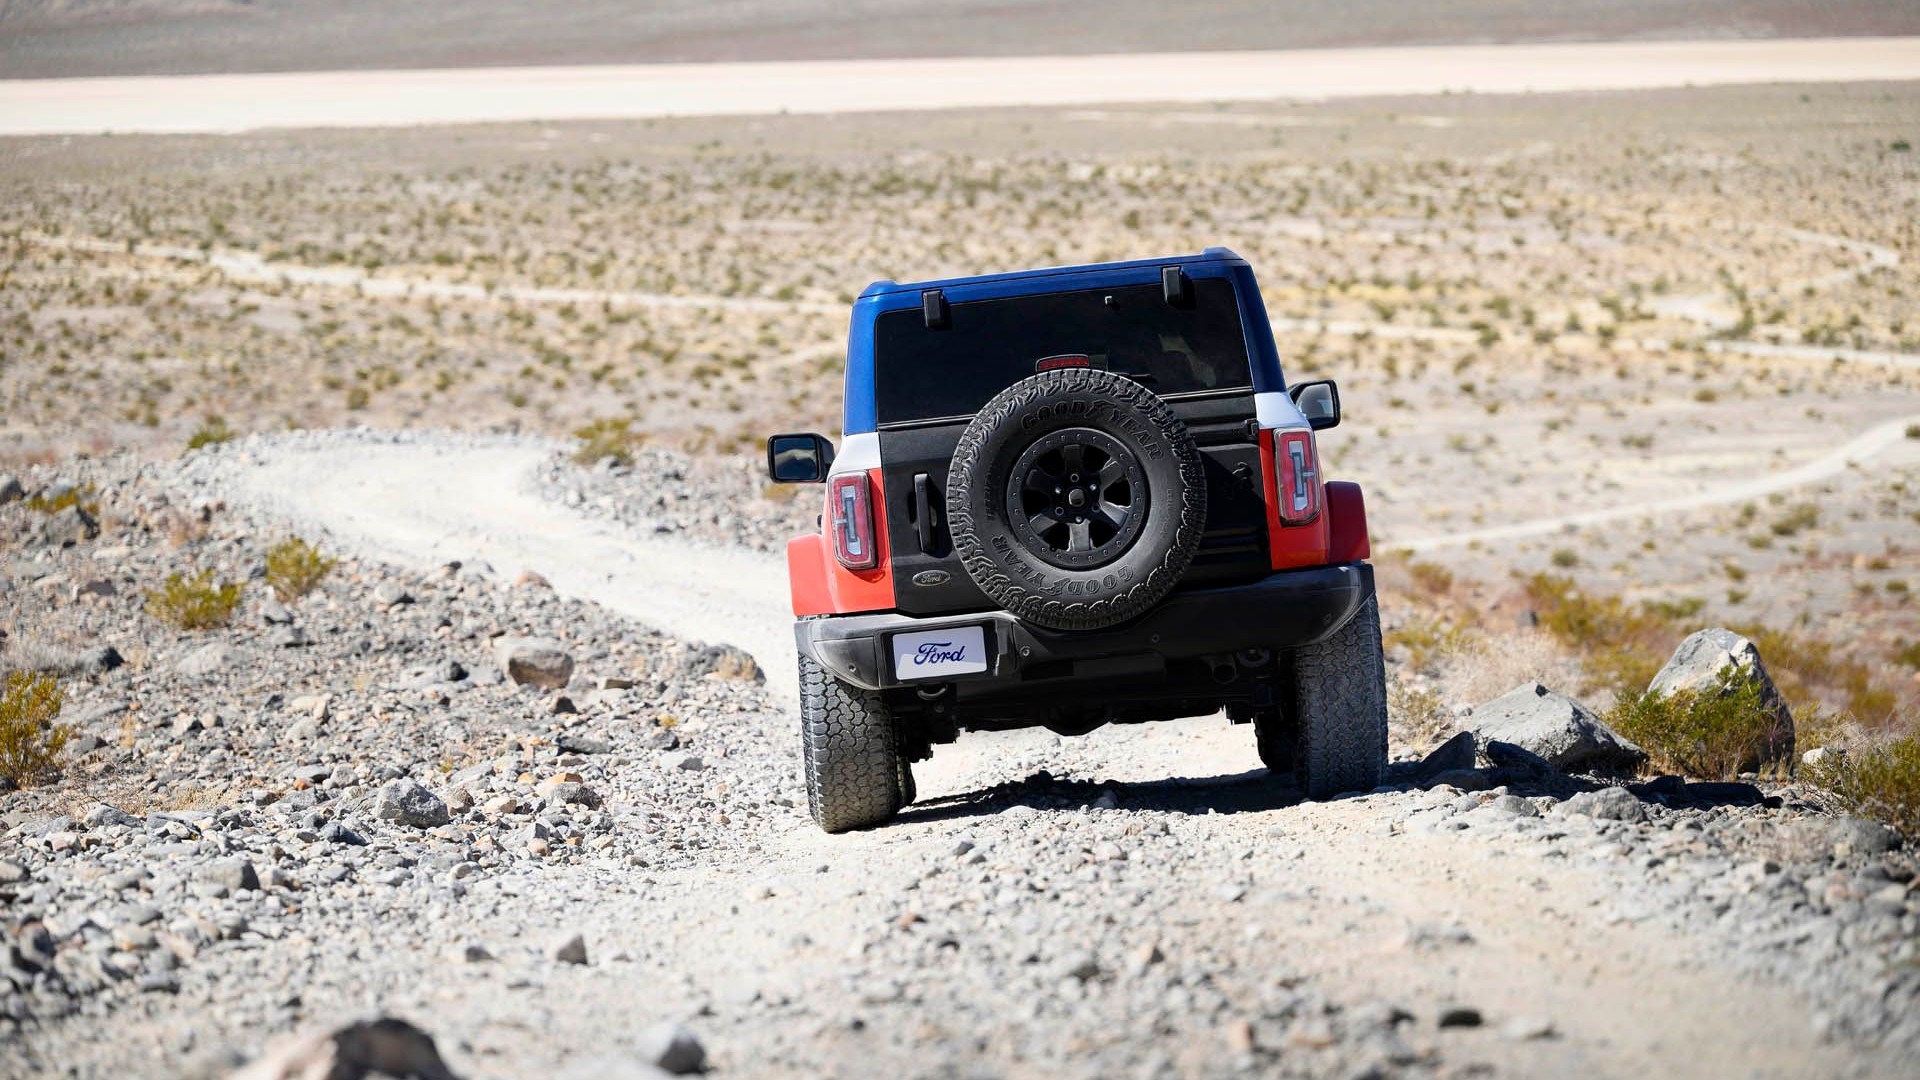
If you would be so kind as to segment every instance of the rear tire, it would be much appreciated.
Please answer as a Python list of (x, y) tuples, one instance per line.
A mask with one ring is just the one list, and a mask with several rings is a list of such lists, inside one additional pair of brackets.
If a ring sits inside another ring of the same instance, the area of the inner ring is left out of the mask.
[(836, 833), (878, 824), (892, 818), (913, 795), (910, 768), (898, 753), (898, 743), (892, 715), (878, 693), (840, 682), (809, 656), (799, 656), (804, 770), (811, 816), (825, 832)]
[(1297, 732), (1293, 760), (1296, 781), (1310, 799), (1320, 800), (1351, 792), (1370, 791), (1380, 784), (1387, 758), (1387, 715), (1385, 678), (1377, 599), (1370, 596), (1348, 622), (1326, 640), (1294, 650)]
[(1274, 774), (1283, 774), (1292, 771), (1296, 737), (1293, 725), (1289, 724), (1277, 709), (1264, 709), (1255, 715), (1252, 721), (1255, 731), (1258, 754), (1262, 763)]

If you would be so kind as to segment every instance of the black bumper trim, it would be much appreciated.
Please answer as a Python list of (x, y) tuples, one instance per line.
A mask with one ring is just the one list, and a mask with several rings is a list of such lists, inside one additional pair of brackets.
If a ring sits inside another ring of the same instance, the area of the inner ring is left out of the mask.
[(874, 690), (917, 685), (939, 685), (939, 681), (901, 681), (894, 676), (885, 642), (890, 633), (983, 625), (990, 659), (988, 672), (946, 680), (954, 682), (996, 682), (1016, 680), (1023, 665), (1054, 661), (1096, 660), (1106, 656), (1154, 654), (1168, 660), (1261, 648), (1290, 648), (1322, 640), (1344, 624), (1375, 591), (1371, 565), (1355, 563), (1278, 572), (1248, 584), (1176, 592), (1150, 613), (1127, 625), (1092, 631), (1061, 631), (1035, 626), (1000, 610), (930, 617), (883, 613), (801, 619), (795, 624), (796, 646), (844, 682)]

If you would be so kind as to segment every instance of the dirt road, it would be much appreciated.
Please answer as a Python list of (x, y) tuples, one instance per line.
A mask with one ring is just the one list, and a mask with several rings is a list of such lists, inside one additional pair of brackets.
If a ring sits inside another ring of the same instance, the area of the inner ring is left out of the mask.
[[(1685, 800), (1615, 819), (1528, 789), (1507, 800), (1440, 787), (1313, 805), (1258, 767), (1249, 733), (1215, 717), (1059, 739), (1045, 732), (969, 736), (917, 768), (921, 800), (895, 826), (830, 838), (797, 817), (687, 868), (533, 867), (475, 881), (459, 907), (412, 930), (413, 947), (365, 960), (377, 973), (310, 962), (309, 1007), (372, 999), (387, 1011), (424, 1018), (476, 1076), (609, 1075), (591, 1051), (622, 1043), (636, 1009), (690, 1014), (727, 1075), (1205, 1075), (1286, 1068), (1310, 1075), (1452, 1075), (1487, 1068), (1504, 1075), (1896, 1076), (1914, 1063), (1903, 1036), (1879, 1047), (1898, 1002), (1862, 931), (1821, 930), (1839, 916), (1808, 908), (1800, 880), (1761, 865), (1753, 845), (1800, 826), (1760, 807)], [(326, 530), (332, 543), (424, 570), (451, 558), (540, 571), (560, 589), (678, 634), (737, 642), (759, 653), (774, 678), (763, 719), (732, 731), (717, 781), (758, 784), (791, 768), (787, 625), (777, 559), (616, 532), (539, 498), (520, 481), (552, 448), (538, 442), (321, 432), (230, 447), (199, 481), (250, 512)], [(564, 928), (594, 942), (595, 963), (555, 970), (536, 943)], [(450, 969), (441, 957), (459, 941), (484, 942), (501, 958), (497, 969)], [(169, 1031), (164, 1013), (134, 1025), (138, 1034)], [(229, 983), (233, 1002), (250, 1000), (243, 980)]]
[(268, 128), (393, 126), (506, 121), (918, 110), (974, 107), (1313, 99), (1452, 92), (1503, 93), (1615, 90), (1750, 83), (1920, 79), (1920, 38), (1836, 38), (1337, 49), (1042, 57), (730, 63), (23, 80), (0, 80), (0, 135), (226, 132)]

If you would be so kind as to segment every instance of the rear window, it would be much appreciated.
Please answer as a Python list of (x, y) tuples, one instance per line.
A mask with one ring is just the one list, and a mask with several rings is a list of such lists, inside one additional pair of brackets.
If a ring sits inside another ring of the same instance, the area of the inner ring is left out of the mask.
[(1125, 374), (1162, 396), (1250, 388), (1250, 371), (1233, 288), (1225, 279), (1195, 279), (1190, 306), (1167, 304), (1160, 284), (1035, 295), (951, 304), (948, 328), (929, 330), (919, 307), (880, 314), (875, 327), (877, 420), (890, 424), (972, 415), (1005, 387), (1035, 373), (1038, 360), (1063, 355), (1087, 355), (1091, 367)]

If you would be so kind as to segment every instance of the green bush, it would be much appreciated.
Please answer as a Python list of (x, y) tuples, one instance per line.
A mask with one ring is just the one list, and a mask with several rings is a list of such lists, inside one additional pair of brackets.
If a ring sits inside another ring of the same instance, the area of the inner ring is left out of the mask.
[(209, 416), (191, 435), (187, 443), (187, 450), (192, 451), (211, 445), (228, 442), (235, 438), (235, 433), (221, 416)]
[(243, 587), (238, 583), (216, 582), (211, 571), (203, 571), (189, 578), (179, 573), (171, 574), (162, 586), (147, 592), (147, 611), (155, 618), (182, 630), (201, 630), (223, 627), (229, 623), (240, 602)]
[(7, 675), (0, 693), (0, 775), (17, 787), (29, 786), (58, 767), (60, 756), (71, 734), (71, 728), (54, 723), (65, 701), (63, 692), (54, 677), (28, 672), (15, 672)]
[(1744, 764), (1762, 756), (1775, 720), (1765, 708), (1757, 683), (1736, 677), (1723, 682), (1720, 691), (1707, 694), (1678, 693), (1670, 695), (1645, 692), (1623, 695), (1605, 719), (1610, 726), (1647, 750), (1652, 764), (1661, 771), (1711, 779), (1728, 779), (1739, 773)]
[(44, 514), (50, 515), (76, 505), (90, 515), (98, 517), (99, 504), (93, 497), (96, 491), (91, 484), (81, 484), (52, 497), (37, 494), (25, 500), (23, 504), (29, 509)]
[(1805, 778), (1833, 792), (1850, 811), (1881, 820), (1911, 838), (1920, 838), (1920, 734), (1909, 734), (1903, 737), (1856, 749), (1844, 755), (1832, 757), (1808, 768)]
[(593, 465), (609, 457), (622, 465), (631, 465), (635, 451), (645, 442), (645, 434), (632, 429), (632, 420), (625, 418), (600, 418), (577, 429), (574, 434), (582, 443), (573, 457), (576, 464)]
[(316, 548), (299, 537), (292, 537), (278, 543), (268, 551), (266, 559), (266, 581), (276, 597), (283, 603), (290, 603), (311, 592), (337, 564), (337, 560), (326, 557)]

